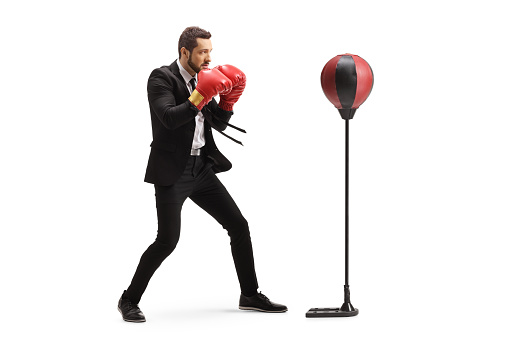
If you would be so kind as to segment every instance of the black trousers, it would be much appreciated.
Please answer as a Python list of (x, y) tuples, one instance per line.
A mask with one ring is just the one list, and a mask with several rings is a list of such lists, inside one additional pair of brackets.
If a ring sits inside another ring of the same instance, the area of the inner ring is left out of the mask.
[(212, 164), (203, 156), (190, 156), (183, 174), (173, 186), (161, 186), (155, 185), (155, 190), (158, 224), (158, 231), (156, 239), (142, 255), (131, 283), (124, 295), (135, 303), (139, 302), (153, 274), (161, 264), (174, 250), (179, 240), (181, 223), (181, 210), (184, 202), (188, 197), (200, 207), (217, 220), (228, 233), (230, 240), (231, 250), (242, 293), (249, 296), (257, 293), (258, 285), (254, 265), (253, 252), (248, 224), (233, 199), (211, 169)]

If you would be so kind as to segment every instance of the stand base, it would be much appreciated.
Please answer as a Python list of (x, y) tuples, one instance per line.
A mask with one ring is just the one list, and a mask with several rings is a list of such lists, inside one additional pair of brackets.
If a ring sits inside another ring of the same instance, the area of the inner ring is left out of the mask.
[(340, 308), (311, 308), (306, 314), (306, 318), (311, 318), (334, 317), (349, 317), (358, 315), (359, 312), (358, 309), (354, 308), (353, 309), (344, 311)]

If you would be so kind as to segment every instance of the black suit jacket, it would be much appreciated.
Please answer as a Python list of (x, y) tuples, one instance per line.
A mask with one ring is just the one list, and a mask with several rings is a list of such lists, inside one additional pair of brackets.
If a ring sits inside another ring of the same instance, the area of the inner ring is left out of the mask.
[[(198, 113), (198, 109), (188, 100), (189, 94), (186, 84), (180, 73), (176, 60), (171, 65), (158, 68), (153, 70), (149, 77), (147, 87), (151, 118), (153, 139), (145, 177), (145, 182), (166, 186), (172, 185), (183, 173), (191, 151), (196, 122), (195, 117)], [(207, 156), (213, 164), (212, 168), (216, 173), (229, 170), (232, 166), (228, 159), (219, 152), (213, 139), (211, 126), (220, 131), (224, 131), (233, 112), (225, 111), (219, 108), (217, 103), (214, 99), (201, 109), (202, 113), (205, 117), (204, 132), (206, 143), (204, 147)]]

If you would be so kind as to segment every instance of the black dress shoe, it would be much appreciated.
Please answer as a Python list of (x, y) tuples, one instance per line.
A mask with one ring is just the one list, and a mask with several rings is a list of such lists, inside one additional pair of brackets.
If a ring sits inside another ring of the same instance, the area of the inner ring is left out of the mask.
[(257, 294), (251, 297), (247, 297), (241, 294), (239, 304), (239, 309), (244, 310), (254, 310), (263, 312), (280, 313), (285, 312), (288, 310), (286, 306), (272, 302), (266, 296), (261, 293), (257, 293)]
[(137, 304), (132, 303), (129, 299), (121, 297), (118, 303), (118, 309), (121, 314), (122, 314), (123, 320), (130, 322), (145, 322), (146, 320), (144, 315), (140, 309)]

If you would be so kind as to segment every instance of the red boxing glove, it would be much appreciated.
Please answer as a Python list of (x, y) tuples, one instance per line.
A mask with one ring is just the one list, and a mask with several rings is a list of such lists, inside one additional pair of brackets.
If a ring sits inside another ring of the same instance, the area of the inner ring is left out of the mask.
[(217, 69), (227, 77), (232, 83), (232, 90), (228, 93), (221, 94), (220, 97), (219, 107), (226, 111), (233, 111), (233, 106), (238, 100), (242, 94), (246, 85), (246, 76), (242, 71), (235, 67), (231, 65), (224, 65), (222, 66), (216, 66), (215, 69)]
[(203, 69), (198, 74), (198, 82), (194, 91), (188, 99), (190, 102), (200, 110), (208, 103), (212, 100), (213, 97), (219, 94), (225, 94), (230, 92), (232, 88), (232, 82), (222, 73), (216, 69)]

